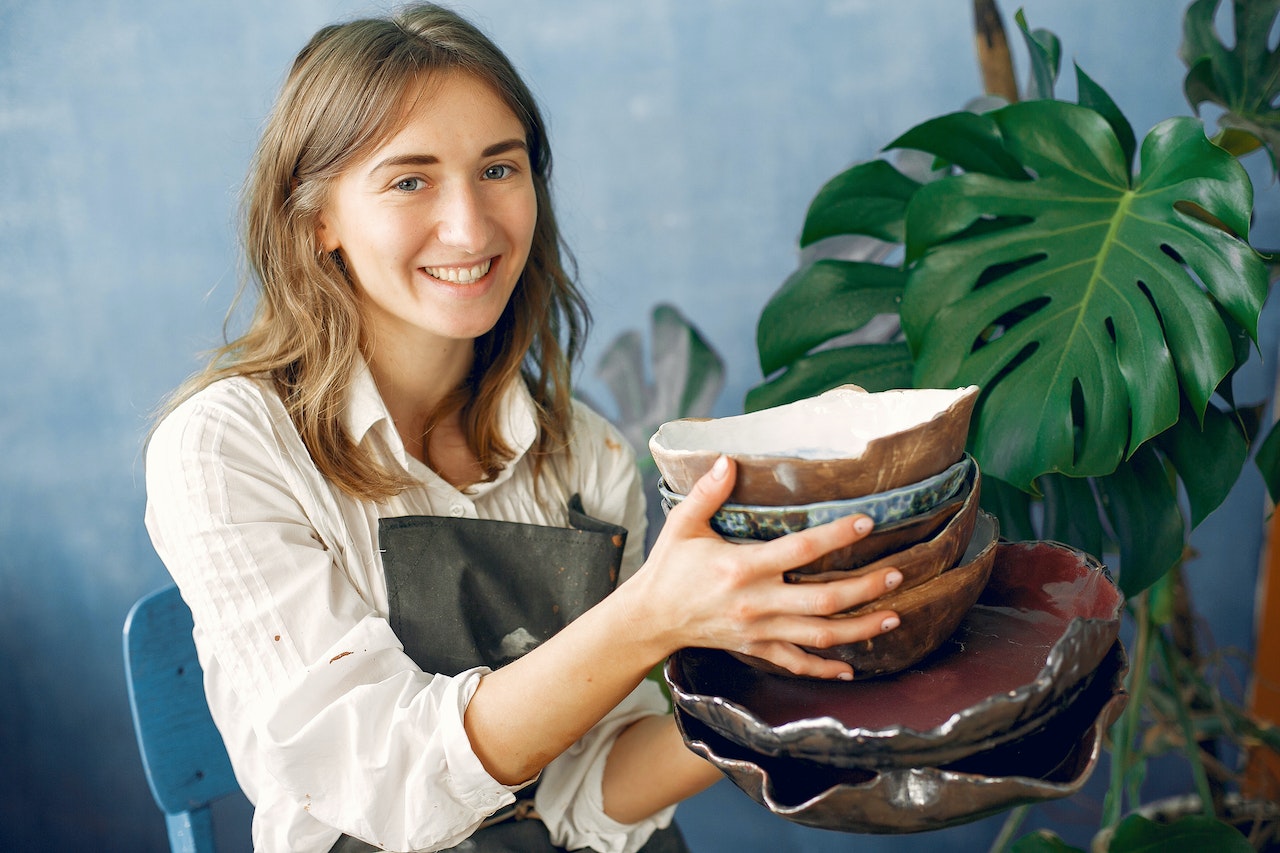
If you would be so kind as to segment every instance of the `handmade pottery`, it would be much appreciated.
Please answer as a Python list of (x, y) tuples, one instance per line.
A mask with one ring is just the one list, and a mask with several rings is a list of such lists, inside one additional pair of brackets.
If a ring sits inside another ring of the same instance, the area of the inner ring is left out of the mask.
[[(941, 528), (914, 539), (900, 533), (897, 525), (910, 525), (912, 519), (874, 530), (866, 538), (783, 574), (786, 580), (793, 583), (818, 582), (858, 576), (884, 568), (894, 567), (904, 576), (898, 590), (906, 590), (935, 577), (958, 563), (972, 540), (980, 505), (980, 477), (976, 463), (959, 495), (943, 506), (950, 506), (953, 501), (960, 499), (959, 509), (950, 513)], [(876, 555), (869, 561), (858, 559), (859, 550)], [(872, 546), (863, 544), (874, 537), (881, 537), (881, 544)], [(884, 547), (892, 542), (895, 547)]]
[[(888, 491), (853, 498), (805, 504), (771, 506), (724, 503), (710, 519), (711, 527), (723, 536), (750, 539), (769, 540), (855, 514), (866, 514), (876, 525), (894, 523), (926, 512), (959, 494), (975, 462), (967, 454), (941, 472), (917, 482)], [(658, 488), (666, 506), (675, 507), (685, 496), (675, 492), (663, 481), (659, 481)]]
[[(992, 570), (998, 538), (998, 523), (994, 516), (979, 512), (968, 549), (958, 565), (941, 572), (936, 577), (904, 590), (895, 590), (849, 612), (850, 617), (882, 609), (895, 611), (901, 619), (900, 627), (869, 640), (823, 648), (806, 648), (809, 652), (822, 657), (847, 662), (853, 667), (855, 680), (887, 675), (914, 665), (938, 648), (955, 630), (984, 589)], [(784, 675), (790, 674), (763, 660), (734, 653), (735, 657), (746, 664)]]
[(955, 631), (934, 654), (912, 667), (880, 678), (844, 683), (776, 675), (744, 664), (722, 651), (685, 648), (671, 657), (663, 670), (675, 705), (724, 736), (763, 755), (797, 757), (843, 768), (872, 768), (895, 764), (901, 755), (909, 759), (986, 741), (1021, 726), (1059, 701), (1096, 668), (1118, 636), (1124, 598), (1098, 560), (1068, 546), (1050, 542), (1000, 543), (986, 588)]
[(687, 747), (710, 762), (757, 803), (791, 822), (823, 829), (855, 833), (905, 833), (929, 831), (966, 823), (1015, 807), (1070, 796), (1080, 791), (1097, 764), (1105, 731), (1119, 715), (1128, 699), (1122, 683), (1128, 665), (1121, 645), (1116, 641), (1089, 687), (1036, 732), (1002, 746), (980, 749), (950, 764), (880, 769), (846, 769), (792, 758), (765, 756), (729, 739), (678, 707), (677, 721)]
[(962, 455), (978, 390), (975, 385), (959, 389), (905, 389), (871, 393), (849, 384), (805, 400), (747, 414), (717, 419), (683, 419), (665, 422), (650, 439), (649, 448), (665, 483), (676, 494), (686, 494), (722, 453), (733, 458), (738, 468), (730, 501), (741, 504), (779, 506), (846, 499), (886, 491), (926, 479), (958, 461)]
[[(977, 504), (968, 502), (979, 477), (976, 463), (959, 492), (933, 509), (899, 521), (877, 526), (865, 537), (847, 546), (825, 554), (810, 563), (792, 570), (787, 576), (788, 581), (798, 582), (804, 579), (802, 575), (855, 569), (889, 555), (895, 554), (921, 541), (934, 538), (959, 512), (970, 511), (976, 514)], [(758, 544), (759, 540), (736, 537), (725, 537), (727, 541), (742, 544)], [(671, 512), (671, 504), (664, 499), (661, 504), (664, 512)]]

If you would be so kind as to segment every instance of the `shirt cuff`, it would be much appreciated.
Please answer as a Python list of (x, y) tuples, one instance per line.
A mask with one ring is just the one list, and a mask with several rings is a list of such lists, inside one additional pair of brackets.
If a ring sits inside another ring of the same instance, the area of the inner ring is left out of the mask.
[(457, 800), (487, 815), (516, 800), (515, 793), (532, 782), (532, 779), (513, 786), (504, 785), (493, 778), (485, 768), (472, 747), (463, 722), (466, 708), (479, 685), (480, 679), (491, 671), (488, 667), (477, 667), (452, 677), (449, 697), (456, 706), (457, 713), (441, 715), (441, 731), (445, 754), (446, 781)]

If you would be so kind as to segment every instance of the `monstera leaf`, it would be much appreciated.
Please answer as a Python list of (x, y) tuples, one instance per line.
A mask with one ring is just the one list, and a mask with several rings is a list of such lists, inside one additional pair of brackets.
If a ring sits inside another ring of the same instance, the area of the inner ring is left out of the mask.
[[(1160, 124), (1139, 145), (1131, 126), (1106, 92), (1077, 67), (1078, 105), (1051, 100), (1060, 47), (1051, 33), (1029, 30), (1018, 18), (1032, 58), (1031, 100), (983, 113), (964, 111), (935, 118), (906, 132), (886, 149), (930, 163), (928, 175), (902, 171), (882, 158), (855, 166), (827, 182), (810, 206), (801, 238), (802, 262), (765, 307), (756, 332), (764, 382), (747, 393), (747, 410), (790, 402), (850, 381), (869, 388), (982, 386), (969, 446), (984, 470), (983, 503), (1011, 539), (1058, 539), (1097, 555), (1120, 551), (1120, 587), (1136, 596), (1182, 558), (1186, 532), (1221, 504), (1239, 476), (1258, 425), (1258, 409), (1236, 405), (1231, 378), (1255, 350), (1257, 316), (1269, 287), (1263, 265), (1246, 241), (1253, 194), (1248, 178), (1230, 154), (1206, 140), (1201, 123), (1185, 117)], [(902, 337), (876, 337), (879, 324), (896, 304)], [(842, 238), (861, 250), (827, 258), (822, 249)], [(1279, 431), (1262, 449), (1280, 473)], [(888, 247), (904, 251), (904, 259), (890, 264)]]
[[(725, 374), (723, 361), (698, 330), (678, 309), (668, 304), (659, 304), (652, 311), (651, 372), (645, 368), (643, 335), (637, 330), (624, 331), (608, 345), (597, 366), (596, 373), (606, 383), (616, 403), (617, 415), (612, 420), (636, 451), (641, 468), (649, 475), (656, 470), (648, 450), (648, 439), (663, 422), (676, 418), (709, 416), (717, 398), (723, 389)], [(584, 395), (584, 399), (600, 412), (605, 410)]]
[(910, 386), (912, 359), (895, 321), (886, 336), (876, 324), (877, 317), (896, 316), (907, 276), (901, 266), (882, 263), (893, 244), (902, 242), (906, 206), (920, 184), (883, 160), (874, 160), (853, 166), (827, 183), (811, 203), (800, 241), (802, 248), (813, 250), (836, 239), (844, 239), (839, 257), (824, 257), (820, 251), (811, 253), (809, 259), (787, 280), (766, 306), (757, 327), (757, 345), (762, 373), (770, 379), (748, 392), (744, 408), (753, 411), (813, 396), (840, 384), (855, 383), (871, 391)]
[(1275, 106), (1280, 93), (1280, 49), (1272, 48), (1270, 35), (1280, 11), (1280, 0), (1236, 0), (1232, 3), (1235, 35), (1233, 47), (1227, 48), (1216, 33), (1213, 23), (1221, 0), (1197, 0), (1189, 6), (1184, 19), (1184, 36), (1180, 52), (1188, 71), (1183, 85), (1187, 99), (1198, 112), (1204, 102), (1216, 103), (1227, 111), (1218, 119), (1222, 132), (1217, 142), (1237, 156), (1265, 144), (1275, 168), (1280, 148), (1280, 110)]
[[(1208, 141), (1198, 120), (1173, 118), (1152, 129), (1141, 145), (1138, 173), (1132, 175), (1114, 120), (1091, 107), (1043, 100), (1015, 104), (976, 118), (988, 124), (968, 137), (982, 142), (992, 161), (995, 143), (1021, 166), (1020, 175), (1003, 160), (999, 167), (965, 172), (924, 186), (911, 197), (906, 218), (908, 277), (900, 315), (914, 355), (917, 387), (952, 387), (972, 383), (983, 387), (971, 449), (987, 473), (1028, 492), (1042, 474), (1060, 473), (1077, 477), (1109, 475), (1140, 446), (1178, 421), (1180, 398), (1187, 399), (1195, 418), (1203, 418), (1211, 396), (1236, 364), (1231, 333), (1218, 308), (1252, 337), (1268, 286), (1264, 264), (1246, 242), (1252, 200), (1251, 182), (1234, 158)], [(952, 117), (920, 125), (897, 143), (956, 159)]]

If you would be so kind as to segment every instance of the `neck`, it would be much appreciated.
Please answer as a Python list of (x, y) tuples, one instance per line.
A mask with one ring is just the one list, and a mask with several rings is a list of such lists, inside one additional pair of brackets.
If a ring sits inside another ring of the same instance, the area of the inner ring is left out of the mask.
[[(364, 347), (371, 373), (396, 427), (409, 453), (423, 462), (427, 459), (425, 429), (432, 415), (437, 412), (443, 400), (464, 382), (474, 362), (474, 346), (472, 341), (436, 341), (425, 347), (396, 346), (397, 342), (381, 338), (373, 345)], [(458, 420), (452, 417), (447, 420), (454, 425)]]

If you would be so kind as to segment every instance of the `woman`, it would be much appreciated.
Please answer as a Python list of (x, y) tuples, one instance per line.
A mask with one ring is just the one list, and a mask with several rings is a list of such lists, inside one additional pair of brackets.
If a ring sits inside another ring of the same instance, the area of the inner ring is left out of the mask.
[(261, 293), (250, 328), (179, 392), (152, 436), (147, 455), (148, 529), (192, 611), (209, 701), (243, 788), (256, 807), (253, 842), (259, 851), (506, 849), (683, 850), (671, 817), (677, 802), (716, 781), (719, 773), (685, 748), (659, 689), (644, 675), (677, 648), (702, 645), (754, 654), (804, 675), (848, 679), (850, 668), (800, 649), (865, 639), (897, 626), (890, 611), (855, 619), (826, 617), (877, 596), (901, 580), (894, 570), (826, 584), (784, 585), (782, 572), (866, 534), (871, 524), (861, 516), (757, 546), (730, 545), (712, 533), (707, 521), (732, 488), (734, 467), (723, 458), (671, 515), (643, 567), (644, 501), (632, 454), (610, 424), (571, 399), (568, 380), (588, 314), (563, 266), (549, 195), (550, 151), (535, 102), (505, 57), (477, 30), (446, 9), (418, 5), (389, 20), (363, 20), (322, 29), (298, 56), (263, 135), (246, 187), (246, 251)]

